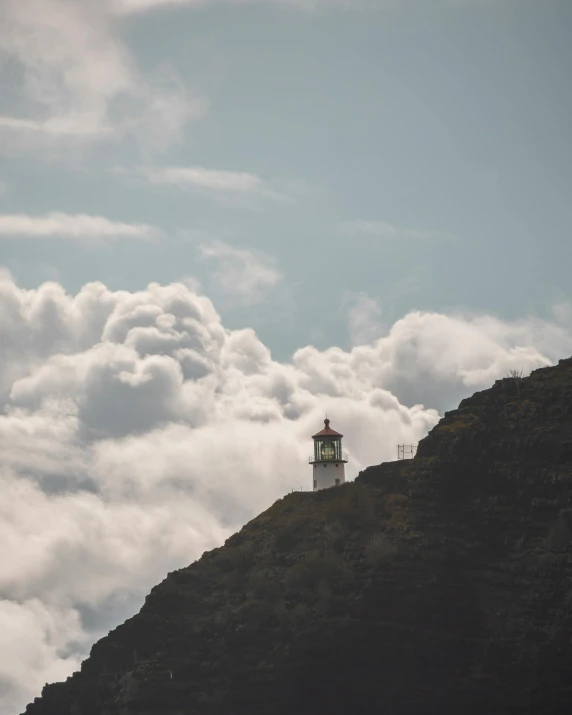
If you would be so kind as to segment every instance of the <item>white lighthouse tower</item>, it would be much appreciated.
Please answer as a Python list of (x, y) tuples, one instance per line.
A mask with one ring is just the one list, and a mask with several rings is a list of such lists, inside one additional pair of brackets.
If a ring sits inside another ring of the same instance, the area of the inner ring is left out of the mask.
[(312, 436), (314, 443), (314, 454), (310, 457), (309, 461), (312, 466), (313, 476), (313, 490), (315, 491), (340, 485), (345, 482), (345, 463), (347, 463), (347, 454), (342, 452), (342, 439), (343, 435), (330, 428), (330, 420), (326, 418), (324, 422), (325, 426), (321, 431)]

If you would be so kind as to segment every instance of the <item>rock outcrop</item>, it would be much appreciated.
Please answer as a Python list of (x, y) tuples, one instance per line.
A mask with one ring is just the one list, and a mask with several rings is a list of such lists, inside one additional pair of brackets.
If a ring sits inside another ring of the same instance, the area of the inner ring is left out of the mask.
[(351, 484), (322, 492), (289, 494), (244, 527), (221, 547), (205, 554), (198, 562), (171, 574), (149, 594), (141, 611), (96, 644), (79, 671), (64, 683), (49, 685), (26, 711), (30, 715), (317, 715), (326, 714), (454, 715), (569, 715), (572, 705), (572, 362), (572, 358), (523, 378), (507, 378), (463, 401), (457, 410), (448, 413), (422, 442), (414, 459), (369, 467)]

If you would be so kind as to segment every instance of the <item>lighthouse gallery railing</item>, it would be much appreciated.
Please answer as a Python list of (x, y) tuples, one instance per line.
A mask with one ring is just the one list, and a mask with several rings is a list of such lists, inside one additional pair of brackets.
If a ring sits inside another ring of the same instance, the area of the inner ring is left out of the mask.
[(341, 455), (336, 458), (334, 457), (323, 459), (318, 459), (315, 455), (309, 456), (309, 462), (310, 464), (318, 462), (348, 462), (348, 452), (342, 452)]

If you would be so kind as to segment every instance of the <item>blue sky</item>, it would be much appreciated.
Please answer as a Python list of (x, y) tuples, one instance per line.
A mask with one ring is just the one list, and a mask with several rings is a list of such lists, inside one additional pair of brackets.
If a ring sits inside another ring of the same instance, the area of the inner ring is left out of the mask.
[[(142, 128), (80, 138), (8, 126), (0, 134), (4, 148), (0, 212), (37, 218), (53, 212), (104, 217), (110, 221), (154, 226), (162, 235), (151, 242), (130, 237), (101, 241), (63, 238), (56, 227), (50, 234), (33, 237), (6, 222), (0, 246), (2, 261), (24, 287), (54, 278), (74, 292), (87, 281), (102, 280), (113, 288), (137, 289), (154, 280), (163, 283), (190, 277), (198, 279), (230, 327), (253, 326), (278, 357), (286, 358), (294, 349), (311, 341), (320, 347), (348, 344), (347, 311), (372, 299), (380, 308), (382, 329), (412, 309), (492, 313), (506, 319), (549, 314), (553, 305), (570, 299), (572, 154), (571, 129), (572, 7), (568, 1), (508, 0), (469, 2), (399, 0), (362, 6), (323, 1), (312, 8), (284, 3), (156, 3), (146, 11), (100, 17), (99, 45), (106, 41), (136, 73), (138, 81), (165, 84), (192, 104), (187, 121), (176, 117), (176, 105)], [(27, 74), (58, 86), (69, 65), (93, 61), (75, 46), (63, 63), (47, 54), (47, 71), (42, 74), (26, 66), (24, 45), (8, 53), (7, 91), (0, 107), (3, 117), (26, 119), (48, 118), (83, 102), (96, 103), (107, 90), (108, 76), (94, 88), (68, 87), (51, 104), (37, 88), (23, 93), (20, 81)], [(254, 253), (254, 265), (270, 266), (274, 274), (245, 299), (215, 277), (223, 259), (198, 247), (222, 244)], [(150, 175), (172, 167), (228, 173), (218, 188), (196, 181), (150, 181)], [(120, 124), (131, 110), (128, 90), (107, 95), (106, 122)], [(148, 105), (157, 101), (154, 85), (140, 101)], [(242, 189), (232, 189), (235, 173), (244, 175)], [(78, 31), (62, 21), (61, 33)]]

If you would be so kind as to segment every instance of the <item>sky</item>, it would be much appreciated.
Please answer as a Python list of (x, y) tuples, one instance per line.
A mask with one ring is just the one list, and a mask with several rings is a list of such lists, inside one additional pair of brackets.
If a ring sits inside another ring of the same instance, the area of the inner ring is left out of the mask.
[(572, 290), (571, 286), (572, 92), (572, 5), (566, 0), (2, 0), (0, 8), (0, 536), (6, 546), (0, 568), (0, 715), (19, 714), (45, 683), (65, 678), (76, 668), (95, 640), (139, 609), (148, 590), (169, 572), (193, 561), (291, 489), (311, 487), (310, 440), (327, 412), (351, 456), (346, 473), (351, 480), (367, 465), (395, 459), (397, 443), (417, 443), (458, 401), (516, 369), (528, 372), (572, 355)]

